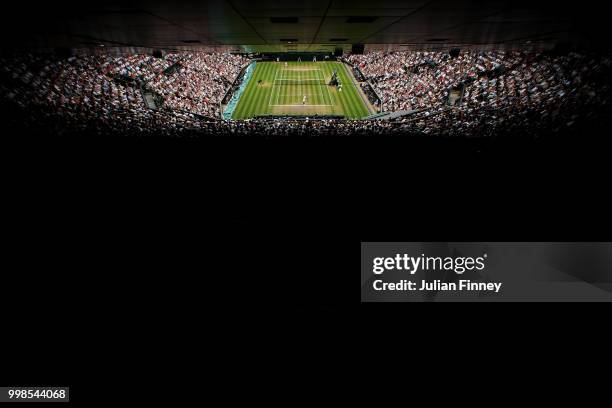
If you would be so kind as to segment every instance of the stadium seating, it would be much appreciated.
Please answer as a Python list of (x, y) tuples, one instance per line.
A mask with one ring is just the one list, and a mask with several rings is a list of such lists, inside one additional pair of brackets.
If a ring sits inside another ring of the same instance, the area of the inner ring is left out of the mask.
[[(354, 65), (381, 98), (383, 111), (416, 111), (393, 120), (278, 120), (255, 119), (240, 121), (221, 121), (220, 103), (242, 70), (250, 61), (247, 57), (226, 53), (208, 54), (195, 52), (170, 54), (161, 59), (139, 54), (126, 56), (92, 55), (63, 59), (45, 55), (28, 54), (1, 58), (0, 65), (4, 79), (0, 88), (3, 103), (20, 109), (35, 122), (47, 121), (66, 131), (92, 128), (101, 133), (118, 132), (175, 134), (188, 133), (217, 133), (238, 134), (253, 131), (269, 134), (364, 134), (369, 132), (462, 135), (485, 135), (503, 132), (532, 132), (541, 128), (556, 129), (572, 125), (576, 120), (593, 118), (611, 105), (609, 81), (612, 61), (608, 56), (567, 53), (563, 55), (517, 51), (465, 52), (453, 60), (444, 52), (417, 52), (371, 53), (349, 56), (347, 61)], [(144, 91), (158, 95), (160, 109), (149, 109), (143, 98)], [(451, 107), (448, 103), (450, 89), (463, 89), (458, 103)]]

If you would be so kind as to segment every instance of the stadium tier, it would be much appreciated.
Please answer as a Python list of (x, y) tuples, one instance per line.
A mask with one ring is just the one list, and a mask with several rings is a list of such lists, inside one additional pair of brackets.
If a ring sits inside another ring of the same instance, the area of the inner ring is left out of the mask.
[(238, 133), (250, 131), (281, 134), (305, 133), (326, 134), (369, 132), (482, 136), (509, 132), (529, 133), (571, 126), (582, 120), (591, 120), (607, 113), (610, 105), (610, 79), (612, 60), (608, 55), (569, 52), (564, 54), (520, 51), (466, 51), (454, 59), (446, 52), (374, 52), (317, 62), (263, 60), (257, 56), (225, 53), (175, 53), (160, 57), (138, 54), (124, 56), (88, 55), (59, 58), (51, 54), (27, 54), (2, 58), (2, 98), (5, 108), (16, 112), (16, 117), (27, 116), (29, 124), (65, 132), (87, 128), (99, 133), (116, 132), (178, 134), (185, 133)]
[(323, 0), (296, 3), (267, 0), (256, 2), (223, 0), (172, 2), (164, 0), (138, 0), (124, 4), (101, 2), (74, 5), (60, 0), (33, 8), (21, 2), (10, 15), (15, 24), (0, 26), (0, 103), (9, 120), (17, 126), (55, 134), (78, 132), (144, 134), (239, 134), (252, 132), (268, 134), (398, 134), (470, 136), (555, 133), (610, 116), (611, 42), (607, 41), (607, 16), (584, 3), (575, 8), (565, 8), (550, 0), (539, 2), (516, 0), (489, 2), (470, 0), (385, 0), (380, 2)]

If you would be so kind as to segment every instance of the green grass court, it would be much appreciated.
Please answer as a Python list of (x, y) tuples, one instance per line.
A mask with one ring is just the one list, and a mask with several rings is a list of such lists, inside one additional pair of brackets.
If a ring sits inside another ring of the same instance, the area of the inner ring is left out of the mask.
[[(259, 62), (237, 105), (232, 117), (236, 119), (244, 119), (256, 116), (273, 115), (339, 115), (349, 119), (358, 119), (366, 117), (373, 113), (354, 84), (352, 75), (342, 62)], [(335, 69), (338, 73), (338, 77), (342, 85), (342, 92), (338, 91), (337, 87), (328, 85)]]

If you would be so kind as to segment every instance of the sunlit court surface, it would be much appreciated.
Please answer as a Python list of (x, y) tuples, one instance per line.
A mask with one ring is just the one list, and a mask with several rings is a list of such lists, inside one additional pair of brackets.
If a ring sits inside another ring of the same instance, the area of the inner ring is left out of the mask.
[[(361, 119), (371, 114), (373, 110), (366, 98), (356, 86), (355, 79), (343, 63), (337, 62), (300, 62), (296, 61), (286, 62), (257, 62), (252, 76), (242, 93), (232, 119), (243, 119), (261, 116), (290, 115), (300, 116), (325, 115), (343, 117), (349, 119)], [(335, 71), (341, 86), (335, 86), (330, 83)]]

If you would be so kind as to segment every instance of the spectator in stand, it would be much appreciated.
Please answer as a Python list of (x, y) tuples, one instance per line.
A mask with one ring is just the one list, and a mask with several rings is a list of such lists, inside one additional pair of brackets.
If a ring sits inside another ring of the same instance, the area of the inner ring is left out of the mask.
[[(241, 55), (192, 53), (171, 54), (162, 59), (140, 54), (120, 57), (95, 55), (57, 59), (47, 55), (28, 54), (0, 59), (0, 99), (4, 105), (17, 109), (32, 124), (48, 123), (50, 129), (66, 132), (88, 129), (100, 133), (127, 132), (134, 134), (154, 134), (180, 135), (213, 133), (217, 134), (328, 135), (347, 134), (402, 133), (458, 135), (529, 134), (562, 129), (582, 120), (594, 119), (609, 112), (612, 60), (608, 56), (573, 53), (558, 55), (518, 51), (508, 52), (466, 52), (456, 58), (440, 52), (373, 53), (348, 57), (350, 62), (357, 65), (379, 94), (386, 111), (413, 110), (418, 112), (392, 120), (348, 120), (328, 119), (307, 121), (294, 119), (264, 119), (239, 121), (203, 120), (202, 117), (220, 118), (219, 103), (249, 60)], [(149, 110), (142, 99), (141, 88), (163, 96), (164, 103), (161, 109)], [(452, 88), (464, 91), (457, 106), (448, 106), (448, 97)], [(366, 85), (364, 92), (371, 92)]]

